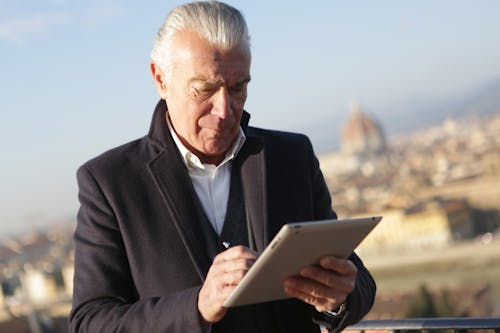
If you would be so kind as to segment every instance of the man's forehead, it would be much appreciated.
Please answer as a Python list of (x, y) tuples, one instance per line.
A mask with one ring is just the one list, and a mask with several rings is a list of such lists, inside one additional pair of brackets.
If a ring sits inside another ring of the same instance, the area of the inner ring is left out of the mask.
[(249, 65), (250, 61), (250, 54), (238, 48), (226, 50), (221, 49), (216, 46), (210, 47), (195, 47), (190, 47), (180, 48), (176, 50), (173, 50), (174, 55), (172, 60), (177, 63), (182, 64), (191, 64), (193, 63), (202, 64), (206, 66), (223, 66), (229, 68), (240, 68)]
[(230, 48), (226, 48), (209, 42), (209, 41), (193, 30), (184, 30), (176, 33), (172, 42), (171, 49), (173, 58), (177, 58), (179, 61), (196, 58), (201, 61), (221, 62), (227, 60), (228, 57), (244, 62), (251, 57), (250, 49), (247, 43), (242, 42)]

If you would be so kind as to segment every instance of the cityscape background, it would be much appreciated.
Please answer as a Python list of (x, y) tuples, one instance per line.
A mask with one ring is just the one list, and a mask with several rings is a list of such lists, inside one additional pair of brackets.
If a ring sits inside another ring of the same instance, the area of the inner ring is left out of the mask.
[[(417, 1), (339, 1), (291, 2), (229, 1), (246, 16), (252, 38), (252, 76), (246, 108), (252, 115), (251, 125), (305, 133), (311, 138), (333, 198), (333, 207), (341, 217), (384, 214), (383, 222), (358, 250), (378, 281), (378, 297), (369, 318), (398, 318), (409, 316), (500, 316), (500, 235), (500, 42), (500, 1), (431, 0)], [(78, 208), (75, 172), (79, 165), (103, 151), (146, 134), (157, 97), (148, 71), (149, 54), (155, 33), (167, 12), (180, 1), (151, 1), (146, 5), (130, 1), (108, 0), (46, 0), (24, 3), (0, 0), (0, 148), (3, 156), (0, 177), (0, 332), (46, 332), (63, 332), (71, 298), (72, 280), (72, 233)]]

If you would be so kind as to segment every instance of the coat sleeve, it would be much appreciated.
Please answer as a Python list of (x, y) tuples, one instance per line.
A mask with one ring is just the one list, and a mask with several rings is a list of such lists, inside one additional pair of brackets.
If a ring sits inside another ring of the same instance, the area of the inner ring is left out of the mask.
[(75, 254), (75, 267), (73, 305), (69, 320), (70, 332), (124, 332), (207, 332), (210, 328), (202, 323), (197, 307), (197, 299), (200, 286), (191, 288), (167, 295), (149, 298), (139, 299), (130, 269), (125, 247), (115, 215), (97, 181), (87, 167), (83, 166), (78, 171), (79, 198), (81, 206), (78, 213), (78, 221), (74, 236)]
[[(370, 310), (374, 302), (376, 291), (376, 285), (374, 280), (360, 258), (354, 252), (349, 258), (355, 265), (358, 270), (354, 290), (347, 298), (346, 311), (343, 316), (336, 318), (331, 318), (313, 310), (313, 320), (318, 323), (328, 328), (330, 332), (338, 332), (347, 326), (355, 323), (361, 320)], [(319, 163), (313, 152), (312, 146), (309, 141), (312, 165), (312, 175), (311, 177), (313, 186), (315, 219), (324, 219), (337, 216), (331, 207), (331, 197), (322, 173), (320, 169)]]

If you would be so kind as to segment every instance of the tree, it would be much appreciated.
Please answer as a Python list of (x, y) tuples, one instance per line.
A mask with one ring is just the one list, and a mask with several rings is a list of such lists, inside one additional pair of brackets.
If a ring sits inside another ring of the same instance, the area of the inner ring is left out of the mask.
[(408, 318), (439, 317), (434, 302), (432, 295), (425, 284), (420, 286), (418, 291), (415, 297), (411, 303), (407, 312), (406, 315)]

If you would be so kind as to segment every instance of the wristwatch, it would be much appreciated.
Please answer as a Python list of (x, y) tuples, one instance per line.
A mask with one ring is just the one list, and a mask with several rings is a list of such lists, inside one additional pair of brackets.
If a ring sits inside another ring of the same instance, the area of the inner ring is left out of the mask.
[(323, 312), (323, 313), (332, 318), (337, 318), (341, 316), (345, 313), (347, 307), (345, 302), (343, 303), (342, 303), (337, 311), (327, 311)]
[(344, 323), (347, 318), (348, 311), (346, 301), (340, 305), (337, 311), (331, 311), (317, 312), (313, 317), (313, 321), (317, 324), (328, 330), (328, 332), (333, 333), (331, 332), (337, 333), (341, 331), (345, 327)]

